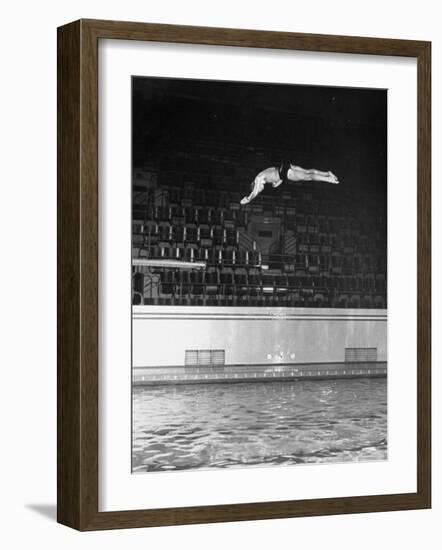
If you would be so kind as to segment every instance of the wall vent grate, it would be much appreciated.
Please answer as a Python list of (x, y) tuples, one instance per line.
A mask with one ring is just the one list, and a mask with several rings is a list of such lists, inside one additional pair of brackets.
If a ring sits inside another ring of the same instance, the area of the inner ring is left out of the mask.
[(225, 350), (185, 350), (185, 366), (219, 366), (225, 364)]
[(345, 362), (372, 362), (377, 361), (377, 348), (345, 348)]

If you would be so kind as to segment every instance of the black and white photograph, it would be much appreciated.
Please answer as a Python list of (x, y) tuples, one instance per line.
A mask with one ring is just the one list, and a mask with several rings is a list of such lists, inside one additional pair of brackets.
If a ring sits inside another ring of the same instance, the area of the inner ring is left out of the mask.
[(437, 216), (442, 192), (442, 132), (442, 39), (439, 4), (433, 1), (353, 3), (349, 0), (298, 2), (168, 0), (161, 2), (83, 0), (60, 2), (22, 0), (3, 4), (2, 113), (2, 314), (2, 488), (4, 549), (82, 550), (140, 548), (167, 550), (267, 550), (277, 545), (330, 550), (437, 550), (441, 529), (442, 402), (437, 390), (442, 384), (442, 263), (442, 216)]
[(164, 471), (380, 461), (388, 460), (387, 403), (387, 90), (272, 83), (202, 80), (132, 76), (132, 334), (132, 472), (137, 474)]

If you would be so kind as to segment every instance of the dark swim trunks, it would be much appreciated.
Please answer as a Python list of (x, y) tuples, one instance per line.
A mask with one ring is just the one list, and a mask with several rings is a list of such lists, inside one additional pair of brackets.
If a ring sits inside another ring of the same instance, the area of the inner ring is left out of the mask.
[(290, 170), (291, 163), (288, 161), (283, 161), (279, 168), (279, 176), (284, 183), (287, 181), (287, 176), (289, 168)]

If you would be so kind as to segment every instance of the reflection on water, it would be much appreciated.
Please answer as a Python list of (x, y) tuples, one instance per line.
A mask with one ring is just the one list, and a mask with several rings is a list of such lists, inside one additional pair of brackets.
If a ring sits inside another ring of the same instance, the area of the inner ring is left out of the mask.
[(381, 460), (387, 459), (387, 379), (355, 379), (324, 381), (292, 381), (256, 383), (189, 385), (133, 388), (133, 472), (260, 465)]

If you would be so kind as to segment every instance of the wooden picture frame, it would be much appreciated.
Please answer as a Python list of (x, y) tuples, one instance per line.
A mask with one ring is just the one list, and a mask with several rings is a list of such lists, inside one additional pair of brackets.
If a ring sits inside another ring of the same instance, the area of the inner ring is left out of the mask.
[[(197, 27), (96, 20), (80, 20), (58, 28), (58, 461), (58, 522), (79, 530), (90, 530), (262, 519), (429, 508), (431, 504), (430, 335), (430, 186), (431, 46), (430, 42), (386, 39)], [(418, 271), (417, 368), (417, 493), (411, 493), (222, 505), (107, 512), (98, 512), (98, 184), (98, 43), (100, 39), (149, 41), (320, 52), (412, 57), (417, 59), (418, 75), (418, 194), (417, 201), (418, 213), (417, 258)]]

